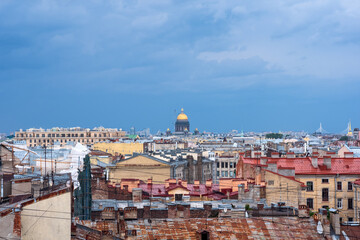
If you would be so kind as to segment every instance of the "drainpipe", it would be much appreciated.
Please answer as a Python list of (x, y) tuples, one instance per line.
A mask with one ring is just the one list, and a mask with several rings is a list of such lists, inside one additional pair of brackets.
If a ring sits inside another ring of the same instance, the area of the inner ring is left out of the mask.
[[(336, 174), (334, 179), (335, 183), (335, 205), (336, 209), (338, 209), (337, 206), (337, 201), (336, 197), (337, 189), (337, 178), (339, 174)], [(330, 194), (330, 190), (329, 188), (329, 192)]]
[(355, 206), (354, 210), (355, 220), (357, 223), (358, 219), (358, 212), (357, 210), (358, 206), (358, 202), (357, 198), (358, 194), (357, 187), (354, 183), (355, 191)]

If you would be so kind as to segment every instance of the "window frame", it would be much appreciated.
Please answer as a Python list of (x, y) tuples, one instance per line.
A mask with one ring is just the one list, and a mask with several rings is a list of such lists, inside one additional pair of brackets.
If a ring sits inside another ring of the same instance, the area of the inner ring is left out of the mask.
[[(311, 209), (315, 208), (314, 207), (314, 199), (312, 198), (307, 198), (306, 201), (306, 205)], [(310, 201), (311, 204), (309, 204)], [(312, 206), (309, 206), (310, 205)]]
[[(307, 181), (306, 184), (306, 190), (307, 192), (311, 192), (314, 191), (314, 186), (313, 188), (314, 185), (312, 181)], [(311, 185), (308, 184), (312, 183), (311, 184)]]
[(343, 207), (343, 199), (341, 198), (337, 198), (337, 202), (336, 203), (337, 209), (342, 209)]
[(342, 191), (342, 182), (341, 181), (337, 181), (336, 188), (337, 191)]
[(349, 210), (353, 210), (354, 209), (354, 205), (353, 207), (354, 203), (353, 198), (349, 198), (347, 199), (348, 201), (348, 208)]
[[(322, 201), (324, 202), (328, 202), (329, 200), (329, 188), (322, 188)], [(325, 192), (327, 196), (326, 197), (325, 199)]]

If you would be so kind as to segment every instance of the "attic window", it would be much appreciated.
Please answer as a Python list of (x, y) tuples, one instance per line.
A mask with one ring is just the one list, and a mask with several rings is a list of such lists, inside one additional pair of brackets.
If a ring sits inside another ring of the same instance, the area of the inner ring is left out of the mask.
[(270, 186), (274, 185), (274, 180), (269, 180), (268, 183), (269, 187)]

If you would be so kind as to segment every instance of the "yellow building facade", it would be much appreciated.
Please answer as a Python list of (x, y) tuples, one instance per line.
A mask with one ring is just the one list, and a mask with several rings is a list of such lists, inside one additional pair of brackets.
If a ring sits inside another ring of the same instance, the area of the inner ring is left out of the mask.
[(272, 203), (284, 202), (286, 206), (299, 207), (297, 206), (307, 204), (304, 200), (303, 192), (305, 192), (305, 185), (300, 181), (273, 172), (265, 170), (264, 173), (265, 173), (266, 189), (265, 187), (266, 195), (266, 199), (268, 206)]
[(170, 170), (171, 168), (169, 163), (153, 157), (146, 155), (137, 155), (128, 159), (122, 160), (113, 167), (109, 167), (109, 181), (114, 182), (120, 183), (122, 179), (138, 179), (146, 182), (147, 180), (152, 178), (153, 183), (165, 182), (165, 180), (170, 178)]
[(116, 142), (114, 143), (101, 142), (93, 145), (93, 149), (109, 153), (115, 156), (116, 155), (121, 155), (119, 154), (126, 155), (131, 155), (134, 153), (144, 153), (144, 143), (133, 142), (125, 143)]
[(342, 221), (352, 221), (356, 218), (355, 211), (355, 204), (360, 204), (356, 202), (355, 189), (352, 182), (359, 178), (359, 175), (296, 175), (296, 179), (306, 184), (307, 188), (303, 193), (303, 198), (308, 206), (316, 212), (319, 208), (333, 208), (338, 210)]

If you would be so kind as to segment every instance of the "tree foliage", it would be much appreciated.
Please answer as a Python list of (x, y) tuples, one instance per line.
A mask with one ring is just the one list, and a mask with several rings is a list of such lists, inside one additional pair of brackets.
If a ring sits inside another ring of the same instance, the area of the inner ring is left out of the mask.
[(265, 137), (268, 139), (279, 139), (283, 138), (283, 134), (277, 133), (269, 133), (268, 135), (267, 133)]

